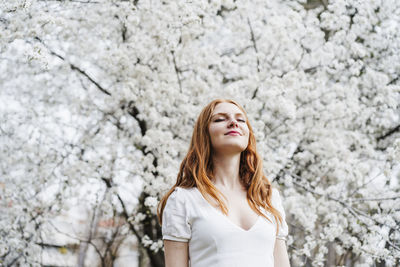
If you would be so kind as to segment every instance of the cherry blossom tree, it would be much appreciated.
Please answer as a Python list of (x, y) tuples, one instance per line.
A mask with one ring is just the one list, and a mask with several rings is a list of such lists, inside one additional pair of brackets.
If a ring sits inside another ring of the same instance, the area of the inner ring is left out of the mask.
[[(37, 0), (2, 3), (0, 14), (0, 100), (1, 162), (0, 191), (0, 263), (9, 266), (20, 264), (43, 265), (43, 252), (49, 248), (58, 248), (58, 252), (74, 251), (78, 266), (84, 266), (88, 249), (94, 250), (100, 266), (112, 266), (125, 239), (135, 237), (151, 266), (163, 266), (161, 231), (156, 219), (156, 206), (160, 198), (175, 181), (179, 165), (187, 150), (195, 120), (202, 107), (215, 98), (233, 98), (243, 105), (256, 132), (257, 147), (264, 160), (264, 171), (272, 183), (281, 190), (290, 230), (288, 245), (292, 266), (397, 266), (400, 258), (400, 188), (399, 184), (400, 156), (400, 83), (400, 2), (393, 0), (337, 0), (206, 1), (76, 0), (67, 1)], [(52, 225), (52, 219), (77, 205), (84, 205), (87, 210), (87, 219), (79, 232), (66, 232)], [(49, 238), (56, 233), (68, 239), (72, 247), (66, 247)], [(130, 199), (139, 180), (143, 186), (136, 203)]]

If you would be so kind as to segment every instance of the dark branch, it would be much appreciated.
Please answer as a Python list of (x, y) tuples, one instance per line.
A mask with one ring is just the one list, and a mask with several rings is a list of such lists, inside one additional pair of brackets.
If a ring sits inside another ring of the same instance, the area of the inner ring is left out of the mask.
[(110, 179), (103, 177), (100, 179), (106, 184), (107, 188), (111, 188), (112, 187), (112, 183), (111, 179)]
[(84, 71), (77, 66), (69, 62), (62, 56), (53, 51), (44, 44), (42, 40), (38, 37), (33, 38), (35, 39), (45, 46), (49, 51), (50, 53), (51, 54), (55, 56), (68, 63), (73, 71), (74, 70), (75, 70), (80, 73), (84, 76), (96, 86), (99, 90), (108, 95), (111, 96), (111, 93), (109, 92), (98, 83), (92, 78)]
[(256, 41), (253, 29), (252, 28), (251, 23), (249, 19), (249, 18), (247, 19), (250, 30), (251, 38), (252, 44), (253, 42), (253, 47), (256, 53), (257, 67), (257, 72), (260, 73), (260, 64), (258, 56), (258, 50)]
[(398, 81), (400, 76), (397, 76), (397, 77), (391, 80), (387, 85), (390, 85), (394, 84)]
[(141, 135), (143, 136), (145, 135), (147, 130), (147, 126), (145, 121), (138, 118), (139, 112), (139, 111), (136, 106), (135, 106), (133, 101), (130, 101), (128, 104), (128, 112), (138, 123), (141, 130)]
[[(247, 20), (249, 26), (251, 38), (252, 44), (253, 42), (253, 47), (256, 53), (257, 71), (259, 74), (261, 70), (260, 66), (260, 62), (258, 56), (258, 50), (256, 41), (253, 29), (252, 28), (251, 23), (248, 17)], [(253, 99), (255, 99), (256, 98), (259, 87), (257, 87), (253, 93), (252, 98)]]
[(123, 23), (122, 26), (122, 39), (124, 43), (127, 39), (127, 28), (125, 23)]
[(400, 130), (400, 125), (397, 125), (397, 126), (390, 130), (386, 133), (383, 135), (378, 137), (377, 140), (378, 141), (380, 141), (395, 133), (395, 132), (399, 132)]
[[(117, 193), (116, 195), (121, 205), (123, 210), (122, 214), (126, 221), (128, 222), (130, 230), (133, 232), (140, 242), (143, 237), (136, 231), (136, 230), (134, 226), (130, 220), (129, 219), (129, 215), (126, 208), (125, 204), (119, 194)], [(141, 242), (138, 243), (141, 244)]]
[[(69, 2), (72, 2), (86, 4), (97, 4), (101, 2), (86, 0), (88, 1), (73, 0), (69, 0)], [(47, 2), (51, 1), (56, 2), (65, 2), (65, 0), (38, 0), (41, 2)]]
[(171, 51), (172, 57), (173, 58), (174, 68), (177, 78), (181, 94), (182, 92), (183, 94), (181, 80), (179, 76), (180, 72), (180, 70), (178, 69), (175, 57), (174, 51)]

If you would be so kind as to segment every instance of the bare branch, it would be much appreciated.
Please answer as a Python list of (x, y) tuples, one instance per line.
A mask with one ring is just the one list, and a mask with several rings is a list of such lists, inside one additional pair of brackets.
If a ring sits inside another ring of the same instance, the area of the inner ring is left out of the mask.
[[(363, 222), (367, 225), (369, 224), (359, 216), (361, 216), (376, 223), (377, 225), (384, 226), (391, 228), (393, 228), (392, 226), (385, 223), (383, 223), (372, 217), (360, 210), (354, 207), (352, 207), (346, 202), (339, 199), (333, 197), (329, 195), (325, 195), (321, 193), (317, 192), (313, 189), (296, 181), (292, 181), (294, 184), (300, 187), (309, 192), (319, 196), (322, 197), (326, 197), (327, 199), (335, 201), (339, 203), (343, 206), (354, 216), (362, 222)], [(285, 173), (294, 177), (299, 180), (305, 180), (303, 179), (302, 179), (296, 175), (285, 172)], [(393, 229), (398, 229), (400, 226), (397, 226), (397, 227)]]
[(182, 86), (180, 76), (180, 71), (178, 67), (177, 66), (175, 55), (174, 51), (172, 50), (171, 52), (173, 60), (175, 73), (176, 73), (178, 84), (179, 84), (180, 92), (183, 93), (182, 88)]
[(253, 29), (249, 18), (247, 18), (247, 20), (250, 30), (251, 38), (252, 44), (253, 42), (253, 47), (256, 53), (257, 67), (257, 72), (260, 73), (261, 69), (259, 60), (258, 55), (258, 50), (256, 41)]
[(361, 189), (370, 183), (374, 180), (379, 177), (380, 174), (377, 174), (377, 175), (373, 177), (358, 187), (349, 194), (350, 197), (354, 195), (356, 193)]
[(49, 53), (59, 58), (69, 64), (72, 70), (74, 70), (78, 72), (84, 76), (91, 82), (102, 92), (107, 95), (111, 96), (111, 93), (109, 92), (104, 88), (97, 82), (84, 71), (77, 66), (69, 62), (62, 56), (51, 50), (39, 37), (35, 37), (34, 39), (38, 41), (42, 44), (48, 49)]
[(377, 140), (378, 141), (382, 140), (386, 138), (395, 133), (400, 131), (400, 125), (397, 125), (397, 126), (391, 129), (386, 133), (381, 136), (378, 137)]
[[(88, 1), (74, 0), (69, 0), (67, 1), (76, 3), (89, 4), (98, 4), (101, 2), (86, 0)], [(63, 0), (38, 0), (41, 2), (66, 2)]]
[(362, 198), (356, 199), (358, 198), (350, 199), (352, 202), (356, 202), (371, 201), (378, 201), (391, 200), (400, 199), (400, 195), (398, 196), (382, 198)]

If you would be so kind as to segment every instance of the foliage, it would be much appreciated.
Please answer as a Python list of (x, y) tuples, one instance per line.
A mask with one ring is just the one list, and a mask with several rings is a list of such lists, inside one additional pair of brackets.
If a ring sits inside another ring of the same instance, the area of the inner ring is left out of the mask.
[[(96, 249), (103, 263), (116, 257), (117, 246), (113, 242), (117, 236), (135, 235), (147, 251), (153, 266), (163, 266), (161, 234), (155, 218), (156, 201), (174, 181), (181, 161), (187, 150), (195, 119), (202, 107), (214, 98), (232, 98), (244, 105), (256, 134), (259, 152), (263, 155), (266, 175), (281, 189), (290, 227), (289, 252), (293, 266), (347, 265), (370, 266), (383, 259), (388, 267), (399, 264), (400, 252), (399, 132), (400, 2), (393, 0), (290, 1), (286, 0), (252, 1), (217, 0), (213, 1), (125, 1), (119, 0), (21, 1), (2, 3), (0, 14), (0, 89), (1, 172), (0, 189), (0, 260), (7, 266), (16, 263), (42, 264), (41, 251), (48, 246), (45, 225), (58, 214), (76, 204), (72, 199), (87, 205), (91, 217), (89, 231), (83, 236), (69, 235), (79, 244), (88, 243)], [(138, 205), (130, 205), (127, 195), (135, 179), (143, 180), (143, 190)], [(98, 219), (120, 221), (103, 232), (96, 230)], [(102, 243), (92, 241), (100, 235)]]

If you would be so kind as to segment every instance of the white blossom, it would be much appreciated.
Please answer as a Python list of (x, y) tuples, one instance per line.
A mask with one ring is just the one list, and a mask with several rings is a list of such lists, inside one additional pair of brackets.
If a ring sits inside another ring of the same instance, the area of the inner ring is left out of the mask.
[[(399, 173), (400, 169), (399, 114), (400, 27), (399, 1), (365, 1), (351, 0), (329, 1), (259, 1), (116, 1), (100, 0), (96, 1), (7, 1), (1, 4), (0, 15), (0, 128), (1, 158), (0, 197), (0, 265), (15, 261), (22, 266), (40, 263), (45, 241), (55, 241), (48, 236), (64, 236), (65, 244), (73, 241), (82, 245), (96, 226), (103, 241), (134, 236), (150, 255), (162, 255), (162, 240), (155, 228), (147, 233), (144, 224), (158, 226), (155, 218), (157, 201), (174, 183), (182, 159), (187, 152), (195, 120), (201, 109), (214, 98), (231, 98), (244, 105), (255, 132), (258, 152), (262, 155), (265, 174), (281, 191), (290, 231), (289, 255), (293, 266), (343, 265), (339, 262), (326, 262), (328, 253), (351, 256), (353, 266), (372, 266), (380, 258), (393, 267), (398, 257), (400, 213), (392, 208), (399, 205)], [(63, 234), (48, 225), (79, 204), (86, 207), (77, 221), (80, 228)], [(137, 185), (142, 195), (132, 193)]]

